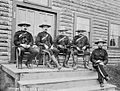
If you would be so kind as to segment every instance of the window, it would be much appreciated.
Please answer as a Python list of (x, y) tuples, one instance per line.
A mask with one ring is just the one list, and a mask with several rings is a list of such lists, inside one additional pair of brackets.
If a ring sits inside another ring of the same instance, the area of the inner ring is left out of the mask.
[(110, 35), (109, 41), (109, 45), (112, 47), (120, 47), (120, 25), (118, 24), (112, 24), (110, 25), (111, 31), (110, 29), (110, 34), (109, 37)]
[[(77, 16), (76, 21), (76, 29), (74, 30), (86, 30), (85, 34), (88, 38), (90, 41), (90, 19), (88, 18), (81, 17)], [(76, 36), (76, 33), (75, 34)]]

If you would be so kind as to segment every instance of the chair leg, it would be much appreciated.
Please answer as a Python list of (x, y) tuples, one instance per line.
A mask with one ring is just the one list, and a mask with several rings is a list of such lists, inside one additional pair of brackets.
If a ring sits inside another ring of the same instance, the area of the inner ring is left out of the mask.
[(43, 66), (45, 66), (45, 53), (43, 53), (43, 58), (42, 56), (43, 60)]
[(35, 58), (35, 63), (37, 66), (38, 67), (39, 63), (38, 65), (38, 61), (36, 57)]
[(18, 53), (16, 51), (16, 68), (18, 68)]
[(18, 49), (18, 51), (16, 53), (16, 68), (21, 69), (22, 69), (22, 62), (19, 62), (19, 57), (20, 49)]

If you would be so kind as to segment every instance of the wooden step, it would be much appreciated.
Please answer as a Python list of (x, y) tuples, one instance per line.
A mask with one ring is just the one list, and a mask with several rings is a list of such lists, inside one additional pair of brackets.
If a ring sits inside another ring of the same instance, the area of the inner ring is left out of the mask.
[(66, 78), (68, 77), (64, 78), (61, 78), (57, 79), (59, 78), (47, 79), (33, 80), (18, 81), (18, 83), (22, 89), (24, 87), (35, 88), (43, 88), (52, 89), (50, 88), (54, 89), (67, 88), (79, 86), (83, 87), (81, 86), (88, 86), (89, 85), (90, 86), (98, 84), (98, 81), (95, 79), (97, 79), (96, 76), (91, 76), (93, 77), (89, 77), (85, 78), (87, 77), (81, 77), (83, 78), (79, 77)]
[(87, 86), (79, 86), (81, 85), (74, 87), (72, 87), (72, 86), (68, 88), (61, 88), (57, 89), (49, 88), (43, 88), (39, 87), (35, 88), (21, 88), (20, 87), (21, 91), (116, 91), (116, 86), (109, 84), (105, 84), (105, 86), (104, 87), (100, 87), (100, 85), (98, 84), (90, 86), (89, 85)]
[(67, 77), (67, 78), (76, 77), (80, 77), (78, 78), (85, 77), (92, 76), (90, 77), (95, 76), (97, 77), (97, 73), (95, 71), (91, 71), (87, 69), (80, 69), (76, 70), (70, 69), (61, 69), (60, 71), (52, 69), (54, 70), (50, 71), (51, 69), (49, 71), (45, 70), (47, 71), (42, 71), (42, 70), (38, 72), (27, 72), (23, 73), (25, 72), (21, 73), (20, 74), (20, 81), (29, 80), (44, 79), (46, 79), (59, 78), (57, 79)]
[(117, 91), (115, 90), (116, 86), (109, 84), (105, 84), (105, 86), (103, 87), (98, 86), (100, 85), (96, 85), (84, 87), (73, 87), (65, 89), (61, 89), (53, 90), (54, 91)]

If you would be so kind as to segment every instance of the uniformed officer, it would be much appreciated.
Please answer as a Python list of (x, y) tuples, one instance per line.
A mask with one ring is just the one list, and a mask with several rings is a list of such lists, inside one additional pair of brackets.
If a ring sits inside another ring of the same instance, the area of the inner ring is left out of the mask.
[(18, 57), (18, 68), (21, 69), (22, 67), (22, 61), (24, 53), (25, 52), (27, 51), (31, 53), (30, 54), (27, 61), (26, 60), (25, 64), (28, 68), (31, 67), (30, 64), (31, 63), (33, 58), (37, 55), (38, 51), (34, 48), (32, 47), (34, 42), (33, 39), (32, 35), (30, 35), (32, 34), (27, 31), (28, 27), (30, 27), (30, 24), (26, 23), (27, 22), (23, 22), (17, 25), (22, 28), (21, 29), (21, 30), (16, 32), (14, 36), (14, 41), (15, 47), (16, 45), (19, 50), (19, 51), (18, 55), (19, 53)]
[(102, 48), (104, 43), (107, 43), (101, 39), (100, 39), (96, 42), (94, 43), (98, 45), (98, 48), (94, 50), (93, 51), (91, 55), (91, 61), (93, 65), (93, 66), (96, 70), (98, 73), (98, 80), (100, 84), (101, 87), (104, 87), (104, 83), (103, 83), (105, 78), (106, 81), (110, 80), (109, 79), (108, 75), (104, 69), (104, 64), (105, 66), (108, 62), (108, 54), (106, 50)]
[[(73, 65), (74, 69), (77, 69), (77, 64), (76, 66), (78, 59), (78, 54), (83, 54), (84, 63), (84, 67), (89, 69), (88, 65), (89, 65), (90, 52), (89, 51), (90, 46), (87, 36), (86, 37), (83, 33), (87, 31), (85, 30), (78, 30), (75, 32), (79, 33), (77, 35), (73, 37), (73, 52), (74, 50), (73, 54), (74, 52), (73, 61)], [(75, 58), (76, 55), (77, 58)]]
[(55, 46), (59, 51), (59, 53), (63, 53), (64, 56), (65, 54), (65, 59), (63, 63), (63, 67), (69, 68), (68, 63), (68, 62), (70, 55), (71, 51), (70, 53), (70, 42), (69, 38), (66, 34), (66, 31), (69, 31), (66, 29), (60, 29), (62, 30), (57, 30), (59, 31), (59, 35), (55, 38), (54, 44)]
[[(57, 66), (59, 70), (60, 68), (61, 70), (61, 67), (58, 62), (54, 55), (54, 54), (58, 53), (58, 51), (53, 49), (54, 48), (51, 48), (53, 43), (51, 35), (47, 32), (48, 28), (52, 26), (49, 25), (47, 24), (43, 24), (38, 27), (40, 27), (44, 30), (43, 31), (39, 33), (38, 34), (36, 38), (36, 42), (35, 42), (38, 47), (39, 45), (40, 49), (40, 55), (42, 53), (42, 49), (43, 51), (44, 49), (48, 51), (49, 52), (51, 57), (50, 57), (54, 62)], [(49, 66), (51, 68), (53, 68), (49, 61), (47, 60), (46, 62), (48, 67)]]

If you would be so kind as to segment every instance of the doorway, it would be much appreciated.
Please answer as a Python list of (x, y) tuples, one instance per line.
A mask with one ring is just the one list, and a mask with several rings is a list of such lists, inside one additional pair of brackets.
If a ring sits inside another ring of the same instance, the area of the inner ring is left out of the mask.
[(42, 32), (42, 29), (38, 26), (44, 23), (46, 23), (50, 25), (52, 26), (48, 29), (48, 34), (49, 32), (53, 39), (55, 35), (56, 30), (55, 32), (56, 28), (55, 30), (55, 22), (56, 14), (52, 13), (50, 13), (43, 11), (39, 11), (32, 9), (25, 8), (21, 7), (17, 7), (16, 22), (16, 31), (20, 30), (20, 27), (18, 27), (18, 24), (22, 22), (26, 22), (30, 24), (31, 25), (28, 30), (33, 36), (35, 38), (39, 32)]

